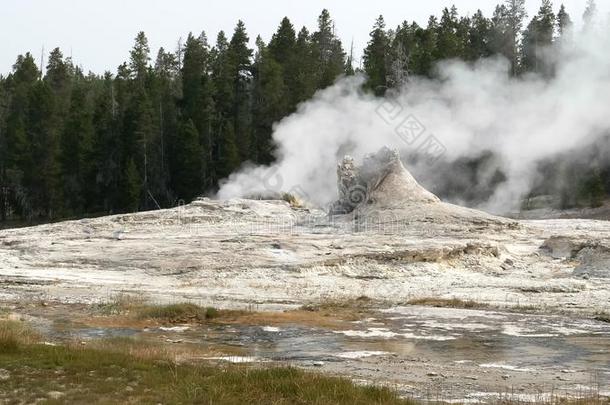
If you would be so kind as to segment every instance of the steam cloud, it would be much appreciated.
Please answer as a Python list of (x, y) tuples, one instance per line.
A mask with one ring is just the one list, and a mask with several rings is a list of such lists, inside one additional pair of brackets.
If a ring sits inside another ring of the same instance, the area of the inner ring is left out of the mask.
[[(610, 33), (606, 28), (572, 34), (572, 40), (557, 45), (545, 55), (554, 64), (555, 72), (551, 79), (533, 75), (517, 78), (510, 78), (508, 61), (500, 57), (481, 60), (471, 65), (457, 60), (440, 63), (438, 79), (411, 78), (405, 86), (384, 101), (361, 91), (364, 77), (341, 78), (334, 86), (317, 93), (311, 100), (300, 105), (297, 112), (277, 123), (272, 137), (277, 145), (277, 162), (270, 167), (246, 166), (230, 176), (221, 186), (218, 197), (223, 199), (290, 190), (305, 197), (315, 204), (323, 205), (337, 198), (336, 169), (337, 161), (347, 153), (359, 159), (385, 145), (400, 149), (403, 156), (422, 151), (422, 143), (432, 134), (444, 148), (443, 160), (452, 161), (461, 157), (477, 157), (484, 151), (491, 151), (497, 158), (493, 162), (508, 178), (500, 184), (483, 207), (493, 212), (504, 212), (517, 206), (520, 200), (529, 190), (537, 175), (536, 164), (543, 159), (567, 152), (591, 143), (610, 131)], [(426, 132), (410, 145), (395, 131), (400, 120), (390, 118), (399, 113), (401, 118), (411, 115), (425, 126)], [(428, 185), (438, 178), (437, 166), (426, 159), (419, 159), (416, 164), (406, 163), (422, 183)]]

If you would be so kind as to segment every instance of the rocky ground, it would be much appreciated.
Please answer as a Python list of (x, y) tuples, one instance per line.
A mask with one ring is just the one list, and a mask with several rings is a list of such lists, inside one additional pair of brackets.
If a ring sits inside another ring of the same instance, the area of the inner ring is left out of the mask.
[[(366, 185), (352, 212), (330, 217), (321, 210), (295, 207), (284, 201), (267, 201), (236, 199), (223, 201), (204, 199), (172, 209), (72, 221), (0, 231), (0, 299), (6, 302), (35, 301), (70, 303), (100, 303), (119, 293), (135, 293), (155, 303), (190, 301), (220, 307), (274, 309), (295, 308), (307, 303), (367, 297), (391, 307), (420, 297), (470, 299), (494, 308), (565, 314), (582, 320), (610, 311), (610, 222), (578, 219), (526, 221), (509, 220), (444, 203), (422, 190), (400, 164)], [(454, 368), (465, 363), (457, 363), (446, 371), (422, 371), (422, 377), (463, 372)], [(386, 374), (366, 375), (367, 380), (398, 382), (390, 377)], [(358, 377), (359, 371), (348, 367), (338, 371)]]
[(0, 231), (0, 277), (3, 298), (36, 297), (72, 302), (96, 302), (120, 292), (140, 293), (157, 302), (190, 300), (221, 306), (256, 304), (271, 306), (300, 305), (311, 301), (365, 296), (397, 303), (419, 297), (454, 297), (478, 301), (498, 306), (535, 306), (548, 310), (575, 311), (589, 314), (609, 309), (610, 222), (588, 220), (554, 220), (501, 223), (480, 222), (444, 224), (423, 218), (417, 222), (384, 219), (365, 224), (339, 219), (330, 222), (322, 213), (305, 209), (296, 209), (281, 201), (232, 200), (228, 201), (200, 200), (186, 206), (173, 209), (59, 223)]

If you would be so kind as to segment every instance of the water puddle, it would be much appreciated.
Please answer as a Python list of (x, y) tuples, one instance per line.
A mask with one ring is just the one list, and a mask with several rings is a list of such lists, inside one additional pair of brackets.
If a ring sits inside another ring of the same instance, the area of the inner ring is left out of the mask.
[(272, 362), (322, 370), (345, 375), (362, 382), (387, 383), (407, 396), (423, 398), (432, 390), (442, 393), (444, 400), (462, 400), (483, 402), (497, 397), (498, 393), (515, 392), (524, 397), (552, 392), (563, 393), (582, 392), (584, 387), (595, 392), (607, 392), (610, 386), (610, 325), (600, 322), (555, 316), (530, 315), (485, 311), (420, 307), (409, 306), (392, 308), (375, 313), (373, 318), (351, 323), (349, 329), (335, 330), (298, 325), (171, 325), (147, 329), (79, 327), (68, 322), (54, 321), (50, 327), (51, 336), (81, 340), (128, 336), (146, 339), (161, 338), (168, 342), (236, 349), (232, 354), (203, 357), (211, 361), (238, 363), (253, 363)]

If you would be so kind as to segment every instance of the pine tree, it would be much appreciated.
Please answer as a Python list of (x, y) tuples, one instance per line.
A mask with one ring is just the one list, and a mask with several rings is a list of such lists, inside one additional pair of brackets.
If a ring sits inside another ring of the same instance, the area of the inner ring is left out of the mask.
[(55, 113), (54, 99), (49, 85), (43, 81), (37, 81), (30, 90), (29, 96), (26, 133), (30, 143), (28, 156), (23, 170), (24, 174), (23, 184), (28, 189), (32, 206), (35, 210), (37, 216), (41, 218), (54, 218), (61, 212), (61, 194), (60, 190), (58, 157), (59, 149), (59, 133)]
[(351, 76), (355, 75), (356, 71), (354, 68), (354, 48), (353, 39), (352, 41), (349, 53), (347, 56), (345, 64), (345, 68), (344, 68), (346, 77), (347, 76)]
[(452, 7), (452, 9), (445, 8), (442, 13), (442, 16), (436, 32), (437, 43), (436, 44), (434, 56), (436, 60), (456, 58), (460, 56), (460, 41), (457, 34), (458, 19), (456, 7)]
[(198, 130), (199, 131), (203, 130), (206, 123), (203, 116), (204, 108), (204, 100), (206, 96), (204, 92), (204, 76), (207, 74), (209, 53), (206, 42), (204, 42), (204, 36), (196, 38), (190, 32), (186, 41), (183, 55), (182, 76), (182, 113), (188, 119), (192, 119)]
[(144, 33), (140, 32), (136, 38), (134, 46), (130, 53), (129, 74), (126, 83), (129, 96), (124, 102), (125, 108), (122, 118), (123, 148), (122, 166), (126, 167), (133, 160), (138, 171), (141, 182), (141, 190), (139, 194), (142, 199), (138, 208), (146, 209), (157, 208), (159, 194), (163, 192), (163, 179), (161, 173), (160, 135), (158, 109), (153, 106), (153, 100), (156, 78), (153, 71), (148, 64), (150, 60), (148, 43)]
[(251, 155), (255, 162), (267, 164), (272, 161), (273, 153), (271, 138), (273, 124), (278, 121), (289, 113), (289, 99), (287, 95), (288, 88), (284, 82), (281, 64), (275, 60), (270, 48), (266, 47), (260, 36), (256, 39), (257, 49), (254, 66), (253, 107), (253, 142)]
[(231, 108), (233, 101), (233, 84), (231, 78), (231, 73), (228, 67), (228, 50), (229, 44), (224, 32), (220, 31), (217, 36), (216, 43), (210, 54), (212, 69), (211, 77), (213, 84), (213, 92), (214, 114), (211, 131), (211, 144), (209, 168), (208, 172), (210, 177), (210, 182), (214, 184), (223, 177), (219, 173), (220, 162), (222, 158), (222, 150), (221, 146), (224, 132), (230, 121), (231, 115)]
[(55, 48), (50, 54), (49, 56), (46, 73), (44, 80), (49, 83), (49, 85), (55, 97), (55, 103), (57, 108), (57, 112), (62, 118), (66, 115), (69, 108), (70, 95), (71, 91), (71, 83), (73, 68), (70, 61), (64, 61), (63, 56), (59, 48)]
[(5, 160), (0, 162), (3, 188), (3, 194), (8, 190), (8, 199), (11, 205), (11, 210), (25, 219), (33, 218), (35, 208), (33, 200), (32, 190), (27, 186), (25, 177), (32, 169), (32, 140), (28, 133), (30, 104), (35, 101), (30, 95), (37, 82), (40, 73), (31, 54), (27, 53), (23, 55), (19, 55), (13, 67), (13, 72), (7, 77), (7, 84), (10, 96), (5, 107), (5, 118), (3, 142), (5, 146), (3, 153)]
[(122, 185), (120, 193), (122, 202), (121, 204), (123, 209), (131, 212), (139, 210), (142, 189), (141, 182), (141, 178), (135, 162), (133, 158), (129, 158), (122, 181)]
[(284, 17), (281, 22), (277, 30), (273, 35), (271, 40), (268, 46), (270, 55), (285, 69), (293, 62), (295, 46), (296, 44), (296, 34), (293, 25), (287, 17)]
[(380, 96), (384, 94), (387, 88), (388, 66), (388, 58), (390, 42), (387, 34), (385, 30), (385, 22), (383, 16), (380, 15), (377, 19), (370, 34), (370, 39), (364, 53), (364, 70), (368, 77), (367, 83), (367, 87), (373, 90), (375, 94)]
[(511, 63), (513, 76), (517, 74), (519, 63), (519, 39), (525, 18), (527, 18), (527, 13), (525, 7), (525, 0), (505, 0), (505, 6), (508, 40), (509, 40), (508, 49), (508, 57)]
[(184, 54), (182, 70), (182, 112), (185, 119), (191, 119), (196, 127), (200, 137), (199, 142), (202, 149), (202, 153), (206, 158), (200, 174), (202, 178), (208, 178), (207, 169), (211, 161), (212, 137), (212, 129), (214, 110), (212, 80), (209, 74), (211, 66), (211, 58), (206, 36), (203, 32), (197, 39), (190, 33), (187, 39)]
[(121, 199), (119, 195), (120, 183), (121, 145), (116, 116), (116, 101), (114, 97), (114, 79), (108, 71), (102, 78), (101, 87), (93, 101), (92, 123), (94, 130), (93, 142), (91, 147), (92, 151), (93, 166), (86, 176), (91, 198), (87, 205), (88, 209), (94, 212), (113, 212), (120, 209)]
[(389, 54), (389, 69), (387, 81), (390, 88), (396, 88), (404, 85), (407, 81), (410, 73), (412, 56), (417, 46), (415, 39), (415, 31), (418, 29), (417, 24), (410, 25), (405, 20), (396, 30), (391, 42)]
[(9, 100), (8, 98), (9, 92), (6, 79), (0, 74), (0, 222), (5, 222), (10, 212), (9, 187), (6, 180), (7, 176), (7, 154), (6, 131), (6, 117), (8, 112)]
[(152, 97), (153, 109), (157, 110), (159, 137), (158, 135), (159, 163), (159, 178), (156, 183), (158, 188), (157, 197), (163, 206), (172, 205), (175, 198), (169, 185), (170, 179), (169, 167), (172, 154), (173, 139), (178, 130), (178, 103), (183, 94), (181, 85), (180, 68), (176, 54), (167, 52), (161, 47), (156, 58), (154, 70), (155, 85)]
[(537, 20), (538, 41), (538, 45), (542, 47), (547, 47), (551, 45), (553, 41), (554, 35), (555, 23), (556, 17), (553, 11), (552, 6), (551, 0), (542, 0), (542, 4), (538, 14), (535, 19)]
[(596, 18), (597, 14), (597, 6), (595, 0), (587, 0), (587, 4), (583, 16), (584, 29), (589, 29), (593, 26), (595, 18)]
[(290, 105), (293, 110), (299, 103), (311, 98), (317, 89), (318, 75), (317, 76), (318, 63), (314, 51), (314, 47), (309, 33), (306, 27), (302, 27), (297, 36), (297, 40), (295, 45), (294, 60), (290, 70), (294, 78), (291, 84)]
[(69, 215), (73, 215), (85, 211), (85, 204), (93, 199), (88, 195), (92, 193), (91, 187), (88, 183), (92, 154), (94, 131), (90, 110), (87, 104), (87, 91), (84, 84), (77, 84), (72, 92), (70, 109), (66, 124), (61, 134), (60, 143), (60, 153), (59, 160), (62, 183), (63, 201)]
[(434, 16), (430, 16), (427, 26), (425, 30), (418, 30), (416, 35), (417, 40), (420, 44), (417, 51), (414, 55), (414, 72), (417, 74), (423, 75), (431, 77), (433, 72), (433, 68), (438, 40), (438, 19)]
[(251, 133), (250, 99), (252, 72), (251, 59), (253, 51), (248, 46), (249, 39), (247, 35), (244, 23), (240, 20), (237, 25), (228, 47), (227, 54), (227, 60), (229, 73), (231, 78), (233, 88), (231, 112), (233, 129), (239, 152), (240, 160), (245, 161), (250, 157)]
[(551, 69), (549, 63), (544, 60), (544, 53), (546, 48), (550, 47), (553, 42), (555, 23), (556, 18), (552, 10), (552, 5), (550, 0), (543, 0), (541, 7), (537, 15), (532, 19), (523, 35), (522, 62), (522, 69), (526, 71), (531, 71), (544, 74), (549, 75)]
[(173, 150), (172, 185), (178, 199), (188, 201), (202, 193), (203, 179), (201, 176), (203, 160), (202, 148), (200, 144), (198, 131), (192, 120), (188, 119), (187, 123), (180, 123)]
[(302, 71), (304, 66), (310, 62), (309, 58), (303, 59), (302, 48), (302, 43), (298, 44), (296, 34), (293, 26), (289, 19), (285, 17), (276, 31), (273, 35), (268, 47), (270, 57), (279, 64), (283, 79), (283, 83), (286, 88), (284, 96), (287, 97), (287, 102), (285, 114), (294, 113), (296, 106), (302, 99), (298, 97), (300, 72)]
[(311, 38), (313, 55), (316, 65), (317, 82), (316, 86), (318, 89), (327, 87), (333, 84), (338, 76), (345, 73), (345, 54), (341, 42), (335, 34), (334, 23), (328, 11), (324, 9), (318, 19), (318, 31), (314, 32)]
[(468, 44), (466, 54), (466, 60), (477, 60), (480, 58), (488, 57), (492, 54), (491, 43), (490, 45), (492, 25), (491, 21), (484, 16), (481, 10), (478, 10), (472, 17), (468, 35)]
[(562, 4), (556, 18), (558, 36), (563, 39), (567, 33), (572, 27), (572, 21), (563, 4)]
[(238, 168), (240, 163), (239, 151), (236, 143), (234, 130), (232, 122), (228, 121), (222, 129), (219, 142), (219, 158), (217, 164), (217, 170), (219, 179), (226, 178)]
[(147, 70), (150, 59), (150, 50), (146, 36), (144, 32), (139, 32), (135, 39), (135, 44), (130, 53), (130, 67), (133, 77), (141, 81), (145, 80)]
[(36, 84), (39, 73), (33, 58), (28, 52), (25, 56), (19, 56), (13, 67), (13, 72), (9, 77), (9, 82), (12, 88), (12, 96), (7, 107), (6, 130), (7, 156), (6, 165), (13, 173), (15, 179), (20, 176), (23, 171), (30, 145), (29, 139), (26, 134), (27, 116), (30, 104), (30, 99), (29, 94), (34, 85)]
[(490, 48), (493, 54), (503, 55), (505, 57), (511, 62), (511, 73), (512, 71), (512, 57), (513, 45), (510, 25), (507, 8), (504, 4), (496, 6), (491, 21), (490, 44)]

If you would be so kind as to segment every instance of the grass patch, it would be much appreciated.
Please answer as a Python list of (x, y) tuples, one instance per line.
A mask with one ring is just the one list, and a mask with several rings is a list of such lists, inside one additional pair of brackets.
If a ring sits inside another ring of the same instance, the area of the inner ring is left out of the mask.
[(135, 295), (121, 293), (115, 296), (108, 302), (97, 304), (97, 310), (104, 315), (121, 315), (130, 313), (132, 311), (145, 305), (145, 301), (143, 297)]
[(535, 313), (544, 312), (544, 308), (539, 305), (529, 304), (518, 304), (516, 305), (511, 307), (507, 307), (506, 310), (508, 311), (522, 313)]
[(312, 304), (307, 304), (301, 307), (302, 310), (313, 312), (326, 311), (337, 311), (347, 309), (368, 309), (372, 306), (373, 302), (369, 297), (363, 296), (354, 299), (342, 300), (326, 300), (318, 303)]
[[(49, 346), (26, 343), (23, 339), (18, 339), (19, 343), (10, 351), (0, 350), (0, 363), (5, 371), (0, 392), (0, 403), (70, 403), (109, 404), (113, 403), (230, 404), (254, 403), (283, 405), (292, 404), (411, 404), (412, 402), (398, 398), (396, 393), (386, 388), (358, 386), (346, 379), (321, 375), (287, 367), (259, 368), (235, 365), (217, 366), (206, 364), (178, 364), (158, 348), (127, 339), (103, 341), (93, 347), (67, 346)], [(14, 324), (6, 325), (0, 324), (3, 330), (10, 330), (11, 336), (18, 330)]]
[(140, 319), (152, 319), (170, 323), (178, 323), (203, 322), (214, 319), (219, 318), (222, 312), (212, 307), (203, 307), (190, 303), (177, 303), (179, 304), (174, 304), (159, 306), (146, 306), (138, 309), (137, 314)]
[(147, 304), (143, 298), (131, 295), (122, 294), (117, 296), (112, 300), (106, 303), (98, 304), (97, 309), (101, 315), (113, 317), (127, 322), (132, 321), (156, 321), (166, 323), (199, 323), (209, 321), (223, 317), (230, 318), (242, 313), (244, 311), (237, 311), (221, 310), (211, 307), (202, 307), (192, 303), (179, 303), (164, 305), (155, 305)]
[(33, 343), (34, 341), (38, 339), (38, 335), (22, 322), (9, 320), (2, 320), (0, 323), (0, 352), (10, 352), (17, 351), (21, 346)]
[(406, 302), (407, 304), (412, 305), (428, 306), (435, 307), (449, 308), (472, 309), (480, 309), (489, 308), (488, 304), (478, 302), (470, 300), (463, 300), (455, 298), (448, 299), (442, 298), (423, 297), (423, 298), (412, 299)]
[(344, 300), (328, 300), (317, 303), (307, 304), (300, 308), (301, 311), (309, 312), (313, 312), (325, 317), (332, 317), (345, 320), (358, 320), (372, 311), (374, 306), (374, 301), (368, 297), (364, 296), (357, 297), (359, 298)]
[(132, 296), (121, 295), (116, 297), (113, 301), (95, 306), (94, 316), (84, 316), (77, 320), (81, 323), (94, 326), (111, 327), (143, 327), (156, 324), (215, 323), (223, 324), (262, 325), (299, 324), (320, 327), (339, 328), (343, 322), (357, 320), (370, 313), (373, 308), (373, 302), (366, 297), (344, 301), (330, 300), (319, 303), (307, 305), (298, 309), (279, 312), (260, 312), (249, 310), (227, 310), (210, 307), (203, 307), (190, 303), (181, 303), (166, 305), (151, 305), (142, 300)]

